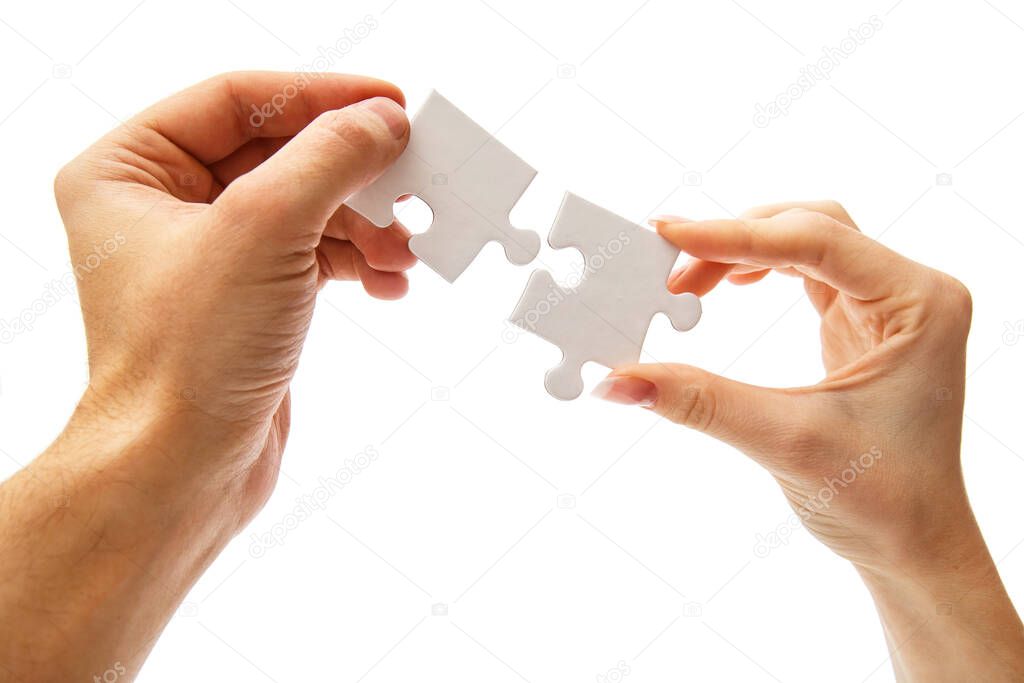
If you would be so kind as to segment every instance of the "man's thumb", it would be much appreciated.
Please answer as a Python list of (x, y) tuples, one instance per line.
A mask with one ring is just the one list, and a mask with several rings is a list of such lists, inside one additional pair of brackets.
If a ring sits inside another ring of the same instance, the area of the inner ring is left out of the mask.
[(402, 107), (389, 98), (377, 97), (321, 114), (265, 162), (229, 185), (216, 202), (232, 212), (247, 216), (257, 223), (266, 222), (283, 231), (293, 228), (306, 231), (312, 224), (322, 228), (326, 221), (350, 195), (375, 179), (402, 153), (408, 141), (409, 123)]
[(617, 369), (593, 390), (594, 395), (609, 401), (646, 407), (672, 421), (703, 432), (753, 455), (763, 452), (781, 434), (787, 432), (786, 425), (793, 423), (792, 398), (780, 390), (759, 387), (738, 382), (690, 366), (674, 364), (638, 364)]

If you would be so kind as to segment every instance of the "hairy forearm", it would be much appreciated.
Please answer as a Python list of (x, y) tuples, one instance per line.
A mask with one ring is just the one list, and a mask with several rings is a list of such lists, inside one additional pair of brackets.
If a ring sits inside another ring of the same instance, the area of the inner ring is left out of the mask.
[(78, 418), (44, 454), (0, 487), (0, 680), (50, 681), (89, 680), (112, 669), (132, 679), (165, 624), (196, 579), (232, 535), (231, 522), (215, 508), (214, 497), (197, 490), (185, 491), (192, 483), (182, 478), (166, 491), (166, 482), (155, 481), (140, 464), (147, 459), (168, 457), (143, 430), (96, 428)]
[(885, 632), (894, 670), (900, 681), (951, 681), (974, 680), (1001, 681), (1024, 680), (1024, 628), (1010, 600), (974, 520), (968, 516), (959, 528), (933, 543), (928, 551), (908, 545), (909, 552), (901, 561), (898, 569), (860, 571), (875, 601)]

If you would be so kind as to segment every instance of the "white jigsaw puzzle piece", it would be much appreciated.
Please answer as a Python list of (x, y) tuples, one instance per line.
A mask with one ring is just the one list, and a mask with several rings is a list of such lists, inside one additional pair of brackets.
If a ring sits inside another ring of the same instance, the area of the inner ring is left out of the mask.
[(507, 259), (518, 266), (531, 262), (540, 250), (540, 239), (536, 232), (514, 228), (509, 221), (509, 214), (535, 176), (536, 171), (434, 90), (412, 120), (408, 146), (392, 167), (370, 185), (351, 196), (345, 203), (379, 227), (388, 227), (394, 220), (393, 206), (398, 197), (409, 193), (420, 198), (432, 209), (433, 220), (428, 230), (411, 238), (409, 247), (417, 257), (451, 283), (460, 275), (488, 242), (497, 241), (503, 245)]
[(563, 352), (563, 361), (545, 375), (545, 387), (552, 396), (564, 400), (574, 399), (583, 392), (581, 369), (585, 362), (593, 361), (611, 368), (637, 362), (652, 318), (657, 313), (664, 313), (678, 331), (690, 330), (698, 321), (702, 312), (699, 300), (694, 294), (672, 295), (665, 285), (679, 251), (657, 234), (570, 193), (566, 193), (549, 235), (549, 244), (554, 248), (576, 247), (584, 255), (585, 269), (578, 286), (572, 289), (560, 288), (548, 271), (533, 271), (518, 305), (509, 319), (512, 323), (560, 347)]

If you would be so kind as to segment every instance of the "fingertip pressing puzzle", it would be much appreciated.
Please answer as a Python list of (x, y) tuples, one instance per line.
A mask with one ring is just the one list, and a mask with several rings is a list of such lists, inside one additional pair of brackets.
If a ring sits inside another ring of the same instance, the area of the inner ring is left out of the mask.
[[(692, 294), (672, 295), (665, 284), (679, 251), (655, 233), (571, 193), (565, 193), (547, 240), (552, 249), (575, 248), (583, 254), (586, 267), (576, 288), (562, 289), (547, 270), (534, 270), (509, 321), (559, 347), (564, 354), (561, 363), (547, 372), (544, 383), (549, 394), (561, 400), (572, 400), (583, 392), (582, 365), (589, 360), (613, 369), (638, 360), (653, 315), (663, 312), (676, 330), (685, 331), (695, 326), (702, 314), (699, 299)], [(394, 222), (393, 203), (407, 193), (421, 198), (434, 214), (428, 230), (411, 238), (410, 249), (423, 262), (449, 282), (455, 282), (488, 242), (495, 241), (503, 245), (507, 259), (515, 265), (527, 265), (539, 255), (540, 239), (535, 232), (514, 227), (509, 221), (510, 213), (537, 174), (535, 170), (435, 90), (412, 119), (409, 144), (401, 156), (383, 175), (348, 199), (346, 204), (381, 228)]]

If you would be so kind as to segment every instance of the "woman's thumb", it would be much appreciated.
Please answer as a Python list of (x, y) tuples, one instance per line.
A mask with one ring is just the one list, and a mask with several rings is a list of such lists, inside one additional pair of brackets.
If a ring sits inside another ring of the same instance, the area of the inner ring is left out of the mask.
[(648, 408), (674, 422), (705, 433), (753, 455), (762, 451), (782, 433), (786, 433), (785, 425), (793, 421), (791, 397), (779, 390), (754, 386), (734, 381), (691, 366), (660, 364), (638, 364), (617, 369), (594, 389), (594, 396), (613, 402)]

